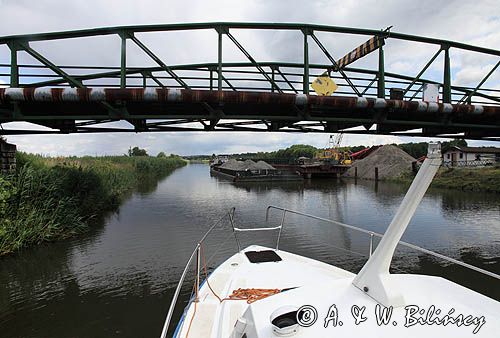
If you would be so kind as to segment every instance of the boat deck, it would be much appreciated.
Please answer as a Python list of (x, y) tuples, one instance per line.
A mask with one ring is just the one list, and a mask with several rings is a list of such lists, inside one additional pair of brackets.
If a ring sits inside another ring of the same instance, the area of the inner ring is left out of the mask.
[[(460, 314), (477, 318), (484, 316), (486, 323), (480, 327), (479, 333), (473, 334), (475, 325), (449, 326), (424, 324), (405, 327), (405, 308), (395, 308), (390, 323), (378, 325), (375, 316), (376, 302), (351, 284), (355, 274), (327, 264), (280, 250), (275, 252), (283, 259), (277, 262), (251, 263), (244, 252), (270, 250), (259, 246), (251, 246), (230, 257), (209, 276), (209, 282), (212, 292), (205, 281), (199, 291), (199, 302), (190, 304), (176, 332), (175, 337), (217, 337), (231, 338), (238, 319), (243, 317), (247, 324), (245, 338), (278, 337), (273, 333), (269, 316), (277, 309), (286, 305), (298, 308), (304, 305), (314, 305), (318, 313), (317, 323), (309, 327), (301, 327), (291, 336), (296, 337), (323, 337), (327, 336), (344, 337), (391, 337), (421, 337), (425, 335), (432, 337), (495, 337), (500, 330), (500, 324), (497, 320), (500, 308), (496, 301), (445, 279), (437, 277), (414, 275), (392, 275), (399, 285), (405, 285), (404, 295), (407, 306), (413, 304), (426, 311), (422, 318), (426, 316), (429, 308), (433, 305), (441, 312), (440, 318), (454, 308), (453, 318)], [(221, 303), (214, 292), (221, 298), (225, 298), (238, 288), (290, 289), (257, 301), (249, 305), (245, 300), (225, 300)], [(355, 326), (351, 310), (354, 305), (367, 308), (363, 315), (369, 319)], [(328, 313), (332, 314), (332, 304), (337, 310), (337, 326), (333, 327), (334, 321), (329, 321), (326, 329), (324, 325)]]
[[(285, 289), (299, 287), (309, 284), (313, 281), (352, 278), (353, 274), (339, 268), (311, 259), (280, 250), (276, 251), (283, 261), (276, 262), (251, 263), (244, 252), (269, 250), (268, 248), (257, 246), (251, 246), (235, 254), (218, 267), (209, 277), (209, 283), (214, 292), (221, 298), (226, 298), (235, 290), (242, 288)], [(221, 304), (205, 282), (200, 289), (199, 301), (196, 305), (196, 313), (190, 328), (189, 337), (230, 337), (236, 320), (242, 315), (248, 306), (246, 300), (225, 300)], [(188, 327), (193, 315), (194, 307), (194, 302), (186, 312), (182, 327), (179, 331), (177, 337), (186, 337)]]

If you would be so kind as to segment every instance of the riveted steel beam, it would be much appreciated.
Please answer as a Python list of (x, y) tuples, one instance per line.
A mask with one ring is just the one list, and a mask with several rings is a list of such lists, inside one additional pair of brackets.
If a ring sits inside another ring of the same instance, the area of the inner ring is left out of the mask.
[[(212, 22), (208, 23), (192, 23), (170, 24), (145, 25), (110, 27), (69, 31), (54, 32), (23, 35), (16, 35), (0, 37), (0, 44), (4, 44), (16, 40), (37, 41), (43, 41), (104, 35), (113, 35), (125, 31), (137, 33), (146, 32), (163, 32), (211, 29), (222, 27), (229, 29), (244, 29), (267, 30), (272, 29), (276, 30), (299, 31), (306, 29), (321, 32), (342, 33), (369, 36), (375, 36), (386, 37), (387, 33), (379, 30), (348, 27), (308, 24), (286, 23), (258, 23), (236, 22)], [(390, 38), (394, 39), (438, 45), (446, 44), (451, 47), (471, 51), (487, 54), (500, 56), (500, 50), (493, 49), (471, 45), (459, 42), (393, 32), (390, 32)]]

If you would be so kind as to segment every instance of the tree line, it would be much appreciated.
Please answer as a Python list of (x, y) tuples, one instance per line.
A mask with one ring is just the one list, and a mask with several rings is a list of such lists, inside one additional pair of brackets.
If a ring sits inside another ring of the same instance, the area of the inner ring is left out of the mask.
[[(297, 144), (289, 147), (269, 152), (253, 152), (226, 154), (231, 158), (240, 159), (244, 160), (249, 159), (287, 161), (294, 161), (301, 157), (314, 158), (317, 152), (324, 148), (318, 148), (311, 145), (301, 144)], [(393, 144), (417, 159), (427, 154), (428, 142), (417, 142), (419, 143), (409, 142), (411, 143)], [(450, 148), (454, 146), (467, 146), (467, 142), (462, 139), (458, 139), (441, 143), (442, 153), (446, 152)], [(348, 146), (340, 147), (339, 150), (353, 153), (369, 147), (361, 145), (359, 146)], [(211, 155), (200, 155), (186, 156), (185, 159), (198, 160), (209, 160), (216, 157), (216, 153)]]

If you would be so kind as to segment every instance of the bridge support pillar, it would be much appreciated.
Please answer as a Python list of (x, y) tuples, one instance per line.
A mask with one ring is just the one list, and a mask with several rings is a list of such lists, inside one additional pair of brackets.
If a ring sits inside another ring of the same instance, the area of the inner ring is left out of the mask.
[(0, 139), (0, 174), (7, 174), (15, 171), (16, 167), (16, 146), (8, 143)]

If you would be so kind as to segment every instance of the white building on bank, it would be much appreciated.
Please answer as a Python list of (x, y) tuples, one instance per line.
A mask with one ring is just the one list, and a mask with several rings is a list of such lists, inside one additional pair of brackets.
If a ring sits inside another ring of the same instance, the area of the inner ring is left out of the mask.
[(477, 166), (492, 165), (496, 163), (500, 163), (500, 148), (494, 147), (462, 147), (454, 146), (447, 150), (443, 155), (443, 164), (447, 166)]

